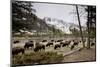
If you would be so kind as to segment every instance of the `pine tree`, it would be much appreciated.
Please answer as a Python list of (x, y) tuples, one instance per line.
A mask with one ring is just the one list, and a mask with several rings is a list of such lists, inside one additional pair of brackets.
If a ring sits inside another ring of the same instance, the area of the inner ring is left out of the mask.
[(89, 7), (85, 10), (88, 12), (87, 21), (88, 19), (87, 23), (87, 27), (88, 35), (88, 39), (87, 48), (90, 48), (90, 38), (95, 38), (96, 36), (96, 7), (94, 6), (87, 6)]
[(27, 26), (30, 24), (31, 20), (35, 20), (37, 17), (32, 13), (33, 12), (31, 11), (36, 12), (36, 10), (31, 8), (34, 6), (29, 2), (21, 1), (12, 1), (12, 31), (19, 31), (19, 29), (25, 29), (30, 27), (31, 26)]

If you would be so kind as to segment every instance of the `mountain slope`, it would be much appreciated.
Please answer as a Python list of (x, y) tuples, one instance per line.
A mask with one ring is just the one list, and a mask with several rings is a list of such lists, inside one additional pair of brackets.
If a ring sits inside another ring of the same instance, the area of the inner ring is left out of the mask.
[[(65, 22), (65, 21), (54, 18), (46, 17), (44, 19), (46, 23), (50, 26), (53, 26), (57, 29), (59, 29), (64, 32), (68, 34), (70, 34), (71, 33), (69, 29), (70, 28), (75, 28), (79, 29), (79, 26), (77, 24)], [(82, 26), (83, 28), (85, 27), (83, 26)]]

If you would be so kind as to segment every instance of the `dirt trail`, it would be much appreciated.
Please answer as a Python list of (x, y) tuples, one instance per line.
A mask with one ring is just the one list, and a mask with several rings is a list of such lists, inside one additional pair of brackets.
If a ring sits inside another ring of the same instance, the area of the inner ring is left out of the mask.
[(73, 62), (86, 61), (95, 61), (96, 59), (96, 54), (95, 50), (96, 52), (95, 48), (87, 49), (85, 48), (80, 51), (78, 51), (72, 54), (65, 56), (63, 61), (61, 62)]

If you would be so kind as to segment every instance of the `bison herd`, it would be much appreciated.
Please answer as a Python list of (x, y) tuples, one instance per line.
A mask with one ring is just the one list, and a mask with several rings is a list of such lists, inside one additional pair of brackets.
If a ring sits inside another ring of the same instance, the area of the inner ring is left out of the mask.
[[(41, 42), (36, 42), (34, 43), (34, 41), (30, 40), (29, 41), (25, 42), (25, 45), (23, 47), (14, 47), (12, 48), (12, 55), (17, 55), (18, 53), (21, 53), (24, 54), (26, 49), (27, 50), (29, 49), (32, 48), (34, 52), (37, 52), (42, 50), (45, 50), (46, 47), (48, 47), (48, 48), (52, 46), (54, 48), (54, 50), (59, 49), (59, 48), (66, 47), (66, 46), (70, 48), (70, 50), (73, 50), (75, 48), (75, 46), (77, 47), (79, 43), (81, 43), (81, 41), (78, 41), (78, 40), (69, 40), (67, 41), (67, 40), (60, 39), (60, 40), (50, 40), (49, 42), (48, 40), (42, 40)], [(20, 43), (20, 41), (14, 41), (13, 44)], [(95, 45), (95, 43), (91, 43), (91, 46)], [(72, 43), (72, 44), (71, 43)], [(70, 46), (70, 47), (69, 46)]]

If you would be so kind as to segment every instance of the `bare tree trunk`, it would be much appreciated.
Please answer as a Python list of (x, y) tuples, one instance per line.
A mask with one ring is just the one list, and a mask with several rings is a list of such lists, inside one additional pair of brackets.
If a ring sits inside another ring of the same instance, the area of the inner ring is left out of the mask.
[(83, 42), (83, 37), (81, 25), (79, 14), (78, 10), (78, 6), (76, 4), (76, 10), (78, 19), (80, 31), (80, 35), (82, 40), (83, 46), (84, 47), (85, 47), (84, 40)]
[(88, 50), (90, 47), (90, 23), (89, 12), (90, 14), (89, 10), (90, 10), (88, 6), (88, 20), (87, 25), (88, 37), (87, 46)]

